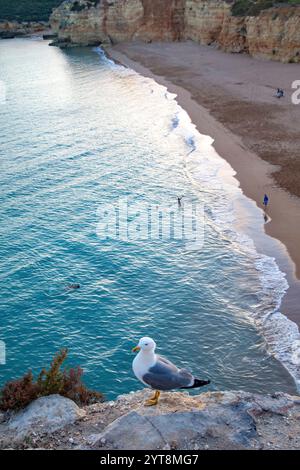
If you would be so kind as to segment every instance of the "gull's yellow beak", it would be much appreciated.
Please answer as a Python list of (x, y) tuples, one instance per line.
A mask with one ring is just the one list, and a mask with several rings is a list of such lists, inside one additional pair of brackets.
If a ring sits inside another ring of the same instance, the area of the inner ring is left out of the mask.
[(138, 346), (137, 346), (133, 348), (132, 351), (132, 352), (136, 352), (140, 351), (141, 348)]

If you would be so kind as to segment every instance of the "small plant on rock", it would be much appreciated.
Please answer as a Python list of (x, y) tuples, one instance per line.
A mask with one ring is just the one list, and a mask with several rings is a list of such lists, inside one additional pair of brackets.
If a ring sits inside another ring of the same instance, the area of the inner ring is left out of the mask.
[(68, 398), (80, 405), (88, 405), (96, 402), (100, 402), (104, 400), (103, 394), (87, 389), (82, 380), (83, 370), (79, 367), (61, 370), (63, 364), (67, 357), (68, 349), (63, 349), (56, 354), (50, 366), (49, 370), (43, 369), (35, 382), (32, 372), (29, 372), (19, 379), (5, 383), (6, 384), (0, 393), (0, 409), (3, 411), (22, 409), (35, 399), (53, 394), (58, 394)]
[(8, 382), (4, 387), (1, 392), (0, 405), (0, 409), (3, 411), (20, 409), (24, 407), (37, 398), (39, 392), (37, 384), (34, 381), (33, 375), (30, 371), (21, 378), (17, 380)]

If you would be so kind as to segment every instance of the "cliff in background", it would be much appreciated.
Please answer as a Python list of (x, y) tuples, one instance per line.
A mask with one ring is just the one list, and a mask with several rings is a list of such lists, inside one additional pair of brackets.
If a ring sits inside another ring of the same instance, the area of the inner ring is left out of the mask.
[(261, 57), (288, 62), (300, 62), (300, 6), (280, 6), (261, 11), (258, 16), (232, 16), (232, 2), (220, 0), (79, 0), (68, 0), (55, 10), (50, 19), (53, 30), (58, 33), (59, 40), (62, 45), (74, 44), (87, 45), (103, 43), (115, 43), (134, 40), (149, 41), (175, 41), (191, 39), (200, 43), (208, 45), (213, 44), (219, 46), (223, 51), (238, 53), (245, 52), (257, 57)]

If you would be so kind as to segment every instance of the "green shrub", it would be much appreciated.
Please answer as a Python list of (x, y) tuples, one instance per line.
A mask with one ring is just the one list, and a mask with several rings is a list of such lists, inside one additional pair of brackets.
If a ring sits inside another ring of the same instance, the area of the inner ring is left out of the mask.
[(48, 21), (52, 10), (61, 4), (63, 0), (0, 0), (0, 20), (32, 21)]
[(11, 410), (18, 410), (23, 408), (37, 398), (54, 394), (58, 394), (68, 398), (80, 405), (87, 405), (104, 400), (103, 394), (87, 389), (82, 380), (83, 370), (79, 367), (61, 370), (61, 367), (65, 360), (68, 353), (67, 349), (63, 349), (56, 354), (50, 366), (49, 370), (43, 369), (35, 382), (32, 372), (26, 373), (22, 378), (6, 383), (0, 394), (0, 410), (4, 411)]
[(235, 16), (255, 16), (259, 15), (261, 11), (272, 7), (281, 3), (285, 5), (300, 5), (300, 0), (236, 0), (232, 6), (232, 14)]
[(73, 12), (79, 12), (85, 9), (85, 5), (81, 4), (79, 1), (75, 1), (70, 10)]

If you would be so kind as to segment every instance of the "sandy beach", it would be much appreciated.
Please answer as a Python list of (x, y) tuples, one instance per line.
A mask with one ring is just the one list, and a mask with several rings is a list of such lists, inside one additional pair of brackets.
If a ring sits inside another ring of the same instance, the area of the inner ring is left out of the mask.
[[(266, 192), (270, 198), (270, 205), (268, 210), (269, 222), (263, 225), (263, 211), (256, 226), (249, 229), (259, 250), (275, 257), (281, 269), (286, 273), (290, 287), (283, 301), (282, 311), (300, 326), (299, 304), (300, 272), (300, 254), (299, 245), (300, 223), (300, 161), (298, 157), (300, 150), (300, 105), (293, 104), (291, 100), (293, 82), (300, 78), (300, 65), (258, 60), (245, 55), (227, 54), (207, 46), (201, 46), (192, 42), (183, 43), (125, 43), (106, 49), (113, 59), (166, 86), (170, 92), (177, 94), (178, 103), (185, 109), (200, 132), (211, 136), (214, 140), (214, 146), (219, 155), (228, 161), (236, 173), (237, 178), (245, 195), (254, 201), (262, 209), (262, 199)], [(285, 97), (279, 101), (274, 95), (278, 87), (285, 89)], [(280, 242), (262, 240), (260, 233), (264, 227), (266, 234)]]

